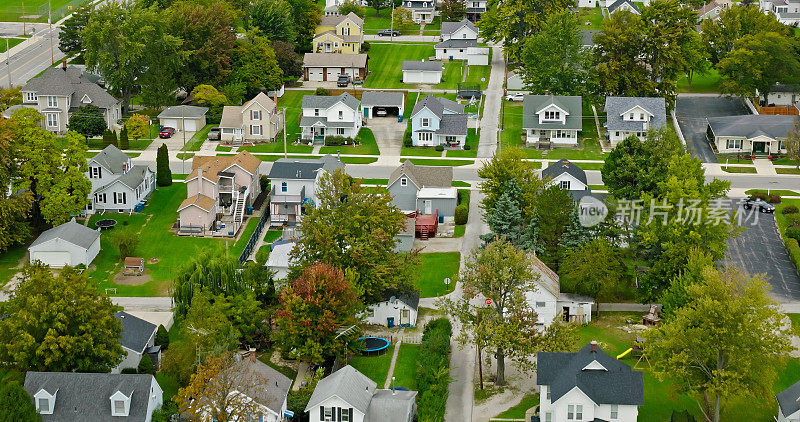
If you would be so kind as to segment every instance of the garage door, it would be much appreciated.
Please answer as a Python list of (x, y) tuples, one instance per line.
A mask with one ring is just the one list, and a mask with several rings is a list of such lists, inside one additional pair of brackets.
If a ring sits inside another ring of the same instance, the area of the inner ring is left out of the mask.
[(418, 72), (405, 72), (404, 75), (404, 82), (407, 83), (419, 83), (420, 81), (420, 73)]
[(339, 74), (341, 69), (339, 68), (327, 68), (327, 81), (337, 81), (338, 77)]
[(315, 81), (319, 82), (323, 81), (323, 70), (320, 68), (312, 68), (310, 69), (309, 70), (309, 80), (311, 81)]
[(184, 130), (187, 131), (196, 131), (197, 129), (197, 122), (196, 120), (186, 119), (188, 120), (184, 120)]
[(71, 264), (70, 253), (62, 251), (34, 251), (31, 256), (31, 260), (34, 261), (38, 260), (47, 265), (54, 267), (62, 267)]
[(163, 119), (162, 121), (162, 125), (166, 127), (178, 128), (177, 127), (177, 119)]

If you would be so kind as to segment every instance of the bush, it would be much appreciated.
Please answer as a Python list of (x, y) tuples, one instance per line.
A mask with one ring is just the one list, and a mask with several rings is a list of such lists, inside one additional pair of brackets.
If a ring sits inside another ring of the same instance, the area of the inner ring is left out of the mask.
[(442, 145), (437, 145), (435, 148), (436, 151), (444, 151), (444, 146)]
[(80, 107), (69, 117), (68, 128), (75, 131), (88, 138), (102, 135), (108, 129), (102, 112), (97, 106), (89, 105), (85, 105)]
[(111, 241), (112, 244), (119, 249), (120, 255), (120, 261), (127, 257), (134, 256), (139, 242), (139, 237), (137, 233), (129, 230), (116, 231), (112, 236)]
[(800, 226), (800, 214), (789, 214), (784, 217), (787, 224), (787, 227), (794, 226)]
[(786, 230), (786, 236), (791, 239), (793, 239), (799, 242), (800, 242), (800, 227), (792, 226), (793, 227), (788, 227)]
[(176, 404), (170, 400), (168, 400), (163, 403), (161, 407), (155, 410), (152, 415), (151, 422), (171, 422), (173, 417), (178, 414), (178, 409)]
[(172, 183), (172, 174), (169, 165), (168, 147), (162, 142), (162, 146), (158, 148), (157, 153), (156, 171), (157, 173), (157, 186), (170, 186)]
[(103, 132), (103, 146), (105, 147), (109, 145), (113, 145), (117, 146), (118, 142), (116, 134), (117, 133), (107, 129)]
[(136, 374), (138, 373), (137, 368), (125, 368), (121, 370), (122, 375), (123, 374)]
[(768, 202), (774, 204), (778, 204), (782, 202), (781, 196), (776, 194), (770, 194), (768, 197)]
[(159, 325), (156, 333), (155, 340), (155, 345), (161, 346), (162, 350), (168, 349), (170, 340), (168, 332), (163, 325)]
[(452, 326), (449, 320), (445, 318), (438, 318), (428, 323), (425, 327), (419, 353), (419, 362), (425, 362), (417, 366), (418, 400), (418, 420), (423, 421), (443, 421), (448, 393), (448, 386), (451, 380), (449, 376), (450, 340), (452, 333)]
[(468, 189), (458, 189), (457, 194), (457, 205), (464, 205), (469, 206), (470, 198), (470, 190)]
[(270, 186), (269, 177), (268, 175), (261, 175), (259, 182), (260, 183), (260, 187), (262, 191), (269, 191)]
[(330, 93), (328, 89), (322, 87), (318, 87), (317, 89), (316, 87), (315, 95), (322, 96), (330, 96)]
[(471, 145), (467, 144), (465, 144), (463, 148), (465, 150), (469, 150), (471, 149)]
[(793, 205), (788, 205), (781, 210), (782, 215), (796, 214), (799, 212), (798, 207)]
[(367, 41), (363, 41), (362, 43), (361, 52), (364, 53), (368, 52), (370, 49), (370, 43)]
[(403, 146), (406, 147), (413, 147), (412, 134), (409, 128), (404, 132), (403, 141)]
[(751, 197), (759, 199), (766, 201), (768, 200), (768, 197), (766, 193), (760, 192), (754, 192), (751, 196)]
[(455, 209), (455, 213), (454, 220), (457, 225), (461, 225), (466, 224), (468, 220), (469, 208), (464, 204), (458, 205)]
[(141, 358), (137, 368), (138, 374), (146, 374), (155, 375), (155, 368), (150, 357), (145, 353)]
[(353, 140), (354, 139), (341, 136), (327, 136), (325, 139), (325, 146), (340, 146), (354, 143)]

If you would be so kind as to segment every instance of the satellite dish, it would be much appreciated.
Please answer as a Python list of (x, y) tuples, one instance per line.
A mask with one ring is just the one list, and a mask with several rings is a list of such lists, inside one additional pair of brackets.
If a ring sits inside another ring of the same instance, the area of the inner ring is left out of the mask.
[(444, 283), (445, 285), (449, 285), (451, 283), (451, 279), (448, 277), (444, 279)]

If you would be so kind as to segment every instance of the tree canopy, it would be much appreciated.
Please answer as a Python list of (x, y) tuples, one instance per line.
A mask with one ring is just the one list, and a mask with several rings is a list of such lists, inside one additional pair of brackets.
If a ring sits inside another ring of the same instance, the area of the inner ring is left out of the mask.
[(520, 51), (526, 38), (539, 32), (549, 16), (563, 11), (574, 5), (574, 1), (570, 0), (487, 0), (487, 11), (481, 15), (481, 20), (477, 23), (481, 35), (485, 40), (503, 44), (505, 54), (511, 60), (516, 61), (520, 59)]
[(0, 383), (0, 422), (36, 422), (41, 421), (41, 416), (37, 411), (32, 398), (24, 388), (23, 386), (16, 382), (5, 380)]
[(754, 97), (758, 92), (765, 101), (773, 86), (777, 83), (793, 83), (800, 80), (800, 60), (797, 53), (798, 44), (794, 38), (790, 38), (779, 32), (761, 32), (744, 36), (734, 43), (734, 49), (727, 54), (717, 65), (722, 81), (719, 89), (724, 93), (745, 97)]
[(102, 111), (96, 106), (89, 104), (80, 107), (69, 116), (69, 122), (68, 126), (70, 130), (73, 130), (85, 137), (96, 137), (101, 136), (107, 127)]

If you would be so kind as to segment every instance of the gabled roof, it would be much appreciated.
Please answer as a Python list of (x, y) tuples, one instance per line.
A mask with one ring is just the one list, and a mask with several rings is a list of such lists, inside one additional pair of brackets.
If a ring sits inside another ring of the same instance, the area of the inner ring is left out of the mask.
[(123, 175), (122, 175), (115, 181), (122, 183), (130, 188), (134, 190), (142, 184), (146, 176), (151, 172), (148, 166), (144, 165), (135, 165)]
[(377, 385), (376, 383), (351, 366), (348, 365), (320, 380), (317, 384), (305, 410), (307, 412), (317, 406), (322, 402), (333, 396), (337, 396), (350, 406), (365, 414), (367, 413), (372, 397)]
[(396, 422), (407, 422), (411, 414), (414, 410), (415, 400), (418, 393), (414, 391), (395, 390), (394, 392), (390, 389), (377, 389), (373, 395), (365, 421)]
[(561, 159), (560, 160), (550, 165), (542, 171), (541, 177), (544, 179), (553, 179), (566, 172), (584, 184), (588, 185), (585, 171), (576, 165), (572, 164), (568, 159)]
[(460, 48), (468, 48), (477, 46), (477, 39), (456, 39), (452, 38), (434, 45), (435, 49)]
[(199, 193), (189, 197), (183, 201), (178, 208), (178, 213), (182, 210), (191, 206), (196, 206), (201, 209), (205, 211), (210, 212), (214, 206), (215, 200), (205, 195)]
[(344, 21), (348, 19), (350, 20), (358, 26), (363, 28), (364, 20), (351, 11), (348, 15), (328, 15), (322, 16), (320, 22), (319, 26), (328, 27), (336, 27)]
[[(347, 43), (356, 43), (361, 42), (363, 36), (359, 35), (345, 35), (339, 34), (334, 30), (329, 30), (317, 34), (314, 36), (314, 40), (324, 35), (328, 35), (335, 38)], [(333, 54), (338, 54), (337, 52)]]
[(329, 53), (305, 53), (303, 60), (303, 67), (335, 67), (364, 68), (367, 66), (368, 58), (368, 54), (351, 54)]
[(418, 308), (420, 297), (419, 293), (413, 291), (407, 290), (402, 290), (394, 288), (387, 288), (382, 295), (383, 301), (388, 301), (393, 298), (395, 298), (402, 301), (410, 307), (416, 310)]
[(607, 7), (609, 13), (612, 13), (624, 4), (628, 4), (631, 8), (631, 12), (635, 14), (642, 14), (633, 2), (629, 0), (617, 0)]
[(535, 270), (539, 275), (539, 279), (537, 284), (552, 294), (557, 299), (560, 297), (560, 285), (559, 276), (542, 261), (537, 256), (532, 256), (531, 258)]
[(311, 180), (315, 179), (319, 170), (322, 169), (330, 173), (339, 168), (344, 168), (345, 166), (339, 159), (328, 154), (324, 156), (316, 159), (296, 159), (282, 158), (278, 160), (273, 164), (268, 177), (271, 179), (282, 179)]
[(800, 410), (800, 380), (776, 395), (776, 399), (780, 408), (782, 414), (787, 417), (795, 413)]
[[(46, 386), (48, 391), (57, 389), (53, 415), (41, 415), (44, 422), (57, 421), (75, 421), (75, 415), (80, 415), (80, 422), (107, 422), (112, 420), (139, 421), (143, 422), (148, 418), (147, 409), (151, 385), (155, 384), (153, 376), (148, 374), (75, 373), (69, 372), (42, 372), (28, 371), (25, 377), (24, 388), (32, 396)], [(120, 390), (131, 397), (128, 417), (112, 417), (110, 397)], [(152, 394), (161, 394), (160, 388), (159, 389)]]
[(90, 159), (97, 162), (114, 174), (121, 174), (123, 171), (123, 165), (127, 163), (131, 158), (113, 145), (109, 145)]
[(192, 170), (185, 180), (187, 182), (198, 177), (198, 169), (201, 169), (203, 177), (214, 182), (219, 181), (219, 172), (224, 172), (233, 166), (237, 166), (254, 175), (262, 161), (245, 150), (234, 156), (194, 156), (192, 163)]
[(120, 102), (98, 85), (90, 81), (80, 69), (70, 66), (65, 68), (60, 66), (47, 69), (42, 75), (29, 81), (22, 89), (23, 92), (34, 92), (39, 96), (53, 95), (58, 96), (66, 96), (71, 98), (71, 108), (76, 108), (85, 104), (80, 101), (86, 95), (91, 99), (91, 104), (103, 109), (108, 109), (116, 106)]
[(697, 9), (696, 10), (697, 13), (699, 17), (703, 17), (704, 15), (717, 8), (721, 7), (717, 2), (712, 0), (712, 1), (705, 5)]
[(362, 107), (383, 106), (392, 106), (403, 107), (405, 99), (404, 93), (399, 91), (364, 91), (362, 94), (361, 101)]
[(276, 103), (263, 92), (259, 92), (254, 98), (246, 102), (241, 106), (224, 106), (219, 126), (222, 127), (242, 128), (244, 117), (244, 112), (249, 110), (254, 105), (259, 105), (268, 115), (273, 113), (276, 108)]
[(29, 249), (54, 239), (58, 238), (82, 248), (88, 250), (92, 245), (100, 236), (100, 232), (87, 227), (74, 221), (70, 221), (45, 231), (29, 246)]
[[(335, 105), (340, 102), (353, 110), (357, 110), (360, 104), (360, 101), (351, 95), (345, 92), (337, 96), (329, 96), (307, 95), (303, 96), (302, 101), (302, 108), (323, 109), (327, 109)], [(338, 55), (344, 55), (343, 53)]]
[(798, 116), (772, 115), (743, 115), (739, 116), (729, 116), (708, 118), (708, 122), (715, 137), (738, 137), (750, 139), (759, 135), (766, 135), (774, 139), (785, 138), (788, 132), (792, 130), (798, 120)]
[(445, 113), (445, 111), (456, 114), (463, 113), (465, 108), (465, 106), (442, 97), (435, 97), (429, 93), (426, 97), (416, 103), (411, 114), (412, 117), (424, 108), (428, 109), (438, 117), (441, 118)]
[(177, 106), (171, 106), (164, 109), (158, 116), (159, 119), (164, 118), (198, 118), (202, 117), (207, 113), (208, 109), (207, 107), (202, 107), (187, 105), (179, 105)]
[[(523, 101), (523, 128), (552, 129), (571, 129), (582, 130), (582, 97), (578, 96), (531, 95), (525, 95)], [(551, 122), (539, 123), (539, 118), (537, 113), (551, 105), (555, 106), (569, 113), (563, 125), (558, 122)]]
[(388, 181), (387, 186), (391, 186), (403, 175), (407, 176), (420, 190), (424, 187), (451, 187), (453, 176), (453, 168), (445, 166), (428, 166), (416, 165), (409, 160), (401, 164), (398, 168), (393, 171)]
[(474, 24), (469, 20), (465, 18), (458, 22), (441, 22), (441, 35), (448, 35), (452, 34), (461, 28), (465, 26), (477, 34), (478, 31)]
[[(551, 401), (554, 402), (576, 387), (589, 397), (595, 404), (643, 405), (643, 377), (642, 372), (632, 370), (630, 366), (615, 359), (606, 354), (599, 346), (595, 346), (597, 351), (592, 351), (592, 345), (588, 344), (576, 353), (566, 353), (538, 352), (537, 357), (537, 385), (547, 385), (551, 390)], [(583, 369), (595, 360), (607, 370)]]
[(644, 131), (644, 122), (630, 121), (625, 121), (622, 115), (625, 113), (638, 106), (652, 115), (648, 126), (656, 129), (660, 129), (666, 125), (666, 110), (665, 99), (661, 97), (606, 97), (605, 109), (607, 114), (607, 121), (606, 126), (608, 130), (635, 131)]
[(293, 381), (268, 365), (258, 360), (243, 359), (227, 369), (234, 387), (247, 396), (281, 416), (281, 410)]
[(417, 60), (412, 61), (403, 61), (402, 67), (402, 71), (442, 71), (443, 62), (437, 61), (415, 61)]
[(466, 136), (468, 131), (468, 120), (466, 114), (443, 114), (441, 118), (439, 127), (436, 131), (437, 134), (446, 135)]
[(121, 345), (140, 354), (147, 348), (149, 340), (157, 330), (157, 326), (149, 322), (123, 311), (115, 313), (114, 317), (122, 324), (122, 331), (120, 341)]

